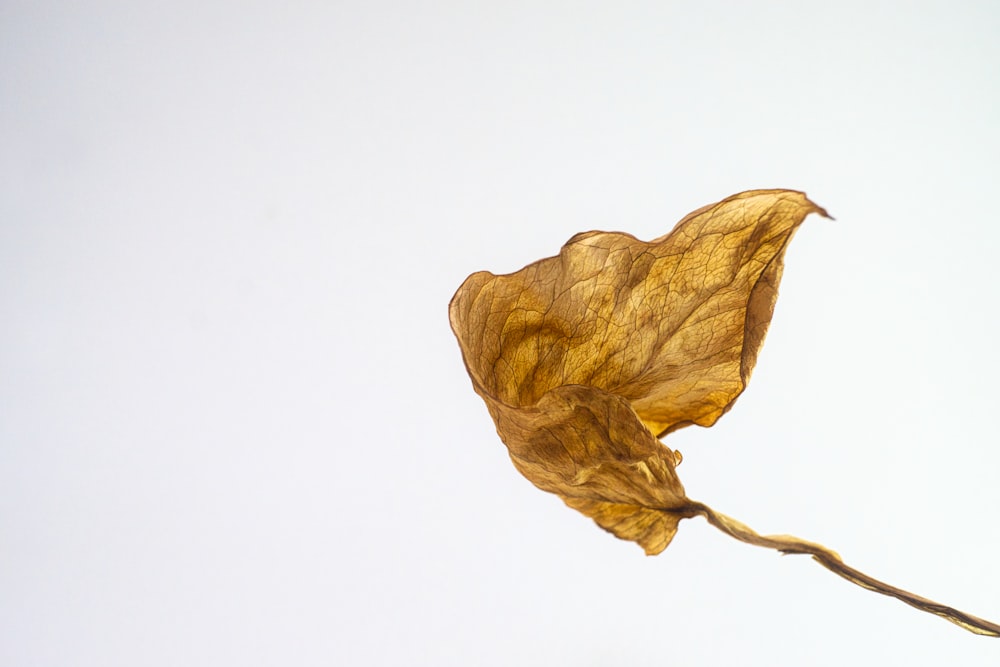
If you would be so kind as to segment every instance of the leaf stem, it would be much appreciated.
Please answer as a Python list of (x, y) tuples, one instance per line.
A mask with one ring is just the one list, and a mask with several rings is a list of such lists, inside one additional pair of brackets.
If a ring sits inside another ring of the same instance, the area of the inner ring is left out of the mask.
[(692, 502), (682, 512), (688, 516), (702, 516), (712, 525), (723, 532), (744, 543), (777, 550), (785, 554), (807, 554), (824, 567), (850, 582), (874, 592), (893, 597), (915, 608), (939, 616), (973, 633), (1000, 638), (1000, 625), (993, 623), (882, 582), (845, 564), (837, 553), (821, 545), (809, 542), (793, 536), (779, 535), (762, 536), (744, 524), (699, 502)]

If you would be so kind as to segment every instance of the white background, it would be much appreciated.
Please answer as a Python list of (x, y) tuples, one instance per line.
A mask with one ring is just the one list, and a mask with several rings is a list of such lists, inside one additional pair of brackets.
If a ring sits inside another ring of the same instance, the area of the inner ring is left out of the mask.
[(3, 2), (0, 18), (0, 664), (14, 666), (255, 665), (996, 665), (1000, 644), (846, 583), (810, 561), (741, 545), (698, 520), (686, 521), (667, 552), (649, 559), (518, 476), (467, 377), (447, 322), (447, 301), (468, 273), (482, 269), (506, 273), (556, 251), (573, 233), (598, 228), (659, 237), (687, 212), (744, 189), (801, 188), (838, 220), (809, 219), (791, 244), (776, 316), (749, 389), (719, 425), (671, 434), (688, 494), (765, 532), (790, 533), (827, 544), (860, 570), (961, 609), (1000, 622), (1000, 468), (995, 415), (1000, 392), (996, 195), (1000, 172), (1000, 11), (993, 2), (333, 2)]

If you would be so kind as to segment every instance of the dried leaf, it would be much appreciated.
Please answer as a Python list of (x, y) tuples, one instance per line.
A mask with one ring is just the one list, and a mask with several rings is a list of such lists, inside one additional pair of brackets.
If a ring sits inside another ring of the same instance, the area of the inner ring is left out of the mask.
[(512, 274), (499, 276), (484, 272), (472, 275), (457, 292), (451, 306), (451, 319), (476, 390), (485, 400), (518, 470), (542, 489), (556, 494), (620, 538), (637, 541), (650, 555), (664, 550), (677, 530), (678, 511), (689, 502), (674, 471), (675, 454), (653, 437), (689, 424), (713, 425), (743, 391), (771, 317), (786, 243), (808, 213), (826, 213), (796, 191), (758, 191), (735, 196), (685, 217), (671, 234), (647, 243), (626, 234), (591, 232), (573, 237), (556, 257), (544, 259)]
[(790, 553), (807, 553), (845, 579), (944, 617), (972, 631), (998, 636), (1000, 627), (890, 586), (846, 566), (833, 551), (791, 536), (764, 536), (686, 496), (675, 469), (681, 457), (656, 439), (689, 424), (712, 426), (732, 405), (746, 386), (772, 316), (788, 241), (809, 213), (828, 214), (798, 191), (762, 190), (741, 193), (688, 215), (667, 235), (646, 243), (624, 233), (587, 232), (573, 237), (556, 257), (545, 258), (509, 275), (474, 273), (462, 284), (450, 304), (450, 319), (476, 392), (483, 398), (517, 469), (537, 487), (552, 493), (618, 537), (636, 542), (650, 555), (667, 548), (681, 519), (701, 515), (726, 533), (745, 542)]

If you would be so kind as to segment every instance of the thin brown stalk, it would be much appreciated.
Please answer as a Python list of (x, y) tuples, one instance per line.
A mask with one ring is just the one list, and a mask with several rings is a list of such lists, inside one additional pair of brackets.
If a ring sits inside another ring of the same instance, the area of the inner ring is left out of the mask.
[(694, 502), (685, 508), (684, 514), (688, 516), (702, 515), (709, 523), (725, 533), (744, 543), (776, 550), (786, 554), (807, 554), (824, 567), (845, 579), (868, 590), (895, 598), (922, 611), (936, 615), (974, 633), (987, 636), (1000, 637), (1000, 625), (906, 591), (876, 579), (845, 564), (837, 553), (821, 545), (803, 540), (794, 536), (778, 535), (763, 536), (737, 520), (720, 513), (701, 503)]

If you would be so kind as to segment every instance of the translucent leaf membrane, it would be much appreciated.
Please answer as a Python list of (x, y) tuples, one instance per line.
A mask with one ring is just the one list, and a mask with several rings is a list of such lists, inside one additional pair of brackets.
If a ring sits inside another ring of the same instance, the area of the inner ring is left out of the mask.
[(1000, 636), (999, 626), (884, 584), (845, 565), (832, 550), (789, 536), (761, 536), (738, 522), (688, 498), (675, 470), (680, 457), (657, 439), (686, 425), (712, 426), (731, 407), (746, 386), (772, 317), (787, 243), (809, 213), (828, 214), (799, 191), (757, 190), (738, 194), (686, 216), (670, 233), (647, 243), (625, 233), (587, 232), (573, 237), (556, 256), (539, 260), (512, 274), (473, 273), (457, 291), (450, 304), (450, 319), (476, 392), (483, 398), (516, 468), (538, 488), (562, 497), (563, 501), (621, 539), (635, 541), (650, 555), (662, 552), (674, 537), (681, 519), (700, 516), (739, 540), (789, 553), (805, 553), (847, 580), (943, 617), (975, 633)]

